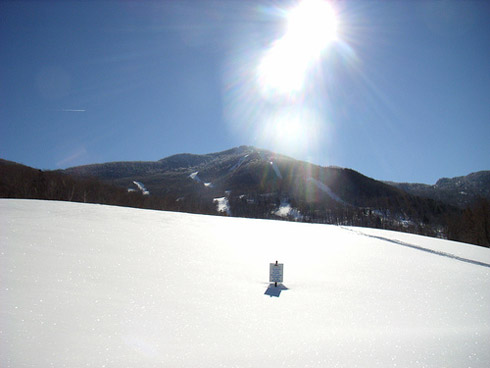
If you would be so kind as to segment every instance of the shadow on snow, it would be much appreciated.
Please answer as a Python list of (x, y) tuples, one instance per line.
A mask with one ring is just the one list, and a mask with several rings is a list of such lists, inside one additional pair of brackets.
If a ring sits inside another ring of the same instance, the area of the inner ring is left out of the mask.
[(279, 297), (282, 291), (284, 290), (288, 290), (288, 288), (282, 284), (278, 284), (276, 287), (273, 283), (270, 283), (264, 294), (267, 295), (269, 295), (271, 297)]

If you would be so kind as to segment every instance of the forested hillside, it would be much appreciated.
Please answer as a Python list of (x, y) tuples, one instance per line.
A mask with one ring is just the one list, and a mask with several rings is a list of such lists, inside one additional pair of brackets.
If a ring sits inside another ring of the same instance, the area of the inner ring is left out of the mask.
[[(105, 204), (173, 211), (229, 216), (357, 226), (388, 229), (456, 240), (490, 247), (490, 206), (485, 199), (475, 202), (471, 207), (460, 209), (433, 199), (415, 196), (381, 182), (366, 177), (350, 169), (325, 168), (301, 162), (282, 156), (264, 157), (264, 153), (248, 153), (242, 149), (208, 155), (176, 155), (156, 163), (112, 163), (72, 169), (65, 171), (42, 171), (4, 160), (0, 160), (0, 197), (42, 199)], [(157, 182), (161, 187), (152, 185)]]

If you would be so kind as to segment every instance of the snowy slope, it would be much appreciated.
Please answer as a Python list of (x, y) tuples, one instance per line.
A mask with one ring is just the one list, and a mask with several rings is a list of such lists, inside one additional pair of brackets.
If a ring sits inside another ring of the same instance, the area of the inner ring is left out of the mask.
[[(0, 200), (0, 367), (364, 367), (490, 367), (490, 250), (452, 242), (378, 230), (161, 212), (96, 205), (28, 200)], [(276, 260), (284, 264), (284, 287), (278, 298), (267, 296), (269, 263)]]
[(191, 179), (199, 183), (203, 183), (202, 182), (198, 175), (200, 173), (198, 171), (191, 173), (189, 176)]
[(148, 195), (150, 194), (148, 190), (146, 188), (143, 183), (137, 181), (133, 181), (133, 182), (138, 188), (142, 193), (144, 195)]

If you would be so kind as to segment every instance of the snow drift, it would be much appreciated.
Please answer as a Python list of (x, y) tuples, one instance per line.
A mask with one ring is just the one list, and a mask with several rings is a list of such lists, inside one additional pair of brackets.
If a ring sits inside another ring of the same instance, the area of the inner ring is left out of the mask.
[[(184, 214), (75, 203), (23, 200), (0, 200), (0, 324), (0, 367), (9, 367), (261, 367), (490, 367), (490, 250), (454, 242), (379, 230)], [(269, 263), (277, 260), (285, 264), (284, 285), (278, 294), (271, 293), (268, 281)]]

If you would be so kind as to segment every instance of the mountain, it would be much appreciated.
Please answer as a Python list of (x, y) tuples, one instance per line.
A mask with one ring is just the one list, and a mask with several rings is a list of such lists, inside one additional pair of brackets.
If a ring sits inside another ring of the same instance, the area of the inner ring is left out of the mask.
[[(0, 159), (0, 197), (43, 199), (96, 203), (204, 214), (270, 219), (283, 219), (295, 221), (382, 228), (451, 239), (490, 247), (490, 201), (484, 198), (463, 209), (453, 205), (442, 196), (429, 198), (421, 193), (411, 193), (407, 188), (414, 188), (418, 185), (387, 183), (369, 178), (353, 170), (336, 167), (322, 167), (254, 147), (242, 146), (225, 151), (203, 155), (189, 154), (179, 154), (153, 162), (117, 162), (81, 166), (58, 171), (43, 171)], [(459, 178), (438, 181), (439, 186), (448, 192), (451, 185), (466, 189), (467, 197), (477, 198), (477, 193), (488, 193), (486, 172), (469, 175), (464, 181)], [(471, 188), (482, 188), (479, 192)]]
[(490, 200), (490, 171), (480, 171), (465, 176), (450, 178), (443, 178), (438, 180), (435, 185), (408, 183), (401, 183), (387, 182), (387, 183), (403, 190), (408, 193), (419, 196), (437, 200), (462, 208), (468, 207), (481, 197)]
[(129, 206), (140, 207), (145, 200), (145, 196), (140, 193), (129, 193), (125, 188), (121, 188), (98, 180), (93, 178), (86, 178), (74, 177), (58, 172), (38, 170), (27, 166), (10, 161), (0, 159), (0, 197), (7, 198), (43, 199), (108, 204), (115, 204), (125, 206)]
[[(183, 368), (248, 367), (461, 367), (488, 368), (490, 360), (490, 288), (490, 250), (461, 243), (385, 230), (199, 215), (67, 202), (0, 199), (0, 265), (1, 367), (179, 367)], [(277, 260), (284, 265), (284, 283), (276, 288), (269, 284), (269, 264)]]
[(155, 162), (116, 162), (75, 167), (64, 170), (63, 173), (78, 177), (95, 177), (108, 183), (131, 190), (143, 190), (149, 195), (165, 199), (169, 209), (192, 212), (211, 213), (216, 210), (236, 216), (262, 218), (287, 218), (313, 222), (340, 223), (391, 228), (401, 227), (437, 236), (443, 226), (443, 216), (455, 210), (441, 202), (411, 195), (398, 188), (367, 177), (353, 170), (334, 167), (323, 167), (264, 150), (248, 146), (242, 146), (226, 151), (202, 155), (186, 154), (175, 155)]

